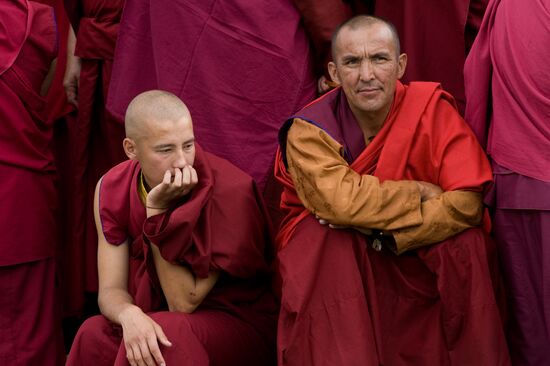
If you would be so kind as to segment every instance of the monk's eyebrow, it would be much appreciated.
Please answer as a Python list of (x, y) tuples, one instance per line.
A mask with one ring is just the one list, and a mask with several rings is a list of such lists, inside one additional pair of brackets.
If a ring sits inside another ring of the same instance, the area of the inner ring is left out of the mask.
[(161, 149), (165, 148), (174, 147), (174, 144), (158, 144), (160, 145), (155, 145), (154, 148), (157, 149)]
[(379, 51), (381, 52), (377, 52), (371, 55), (370, 56), (371, 60), (373, 58), (390, 58), (391, 54), (389, 52), (383, 51)]
[(355, 55), (346, 55), (342, 57), (342, 61), (343, 63), (352, 62), (360, 60), (360, 57), (359, 57)]

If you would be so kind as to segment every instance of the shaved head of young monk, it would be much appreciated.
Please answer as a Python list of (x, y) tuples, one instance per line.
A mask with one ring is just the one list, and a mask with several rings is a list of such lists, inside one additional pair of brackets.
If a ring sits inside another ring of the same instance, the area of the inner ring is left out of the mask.
[(193, 166), (195, 155), (195, 141), (191, 116), (187, 107), (178, 97), (171, 93), (159, 90), (152, 90), (140, 94), (134, 98), (128, 106), (125, 118), (126, 137), (123, 143), (124, 150), (129, 158), (140, 162), (144, 180), (147, 186), (152, 188), (158, 185), (169, 175), (174, 179), (175, 175), (184, 174)]

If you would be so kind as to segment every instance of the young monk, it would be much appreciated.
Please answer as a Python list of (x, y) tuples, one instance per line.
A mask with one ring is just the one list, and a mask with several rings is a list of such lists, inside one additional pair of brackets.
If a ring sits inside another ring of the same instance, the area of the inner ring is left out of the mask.
[(268, 365), (273, 362), (275, 339), (276, 305), (269, 286), (269, 231), (264, 209), (251, 178), (228, 162), (203, 151), (195, 141), (190, 113), (184, 103), (173, 94), (162, 91), (148, 91), (137, 96), (129, 105), (125, 119), (127, 136), (122, 144), (129, 159), (110, 170), (97, 184), (94, 205), (98, 237), (99, 304), (102, 315), (88, 319), (79, 330), (69, 357), (68, 365), (168, 365)]

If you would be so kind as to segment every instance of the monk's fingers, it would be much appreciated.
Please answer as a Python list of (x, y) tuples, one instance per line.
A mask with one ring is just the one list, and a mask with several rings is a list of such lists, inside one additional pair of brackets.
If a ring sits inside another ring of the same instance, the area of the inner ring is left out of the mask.
[(186, 167), (182, 168), (182, 186), (186, 188), (189, 184), (191, 179), (191, 174), (189, 168), (189, 166), (184, 166)]
[(183, 185), (183, 178), (184, 174), (182, 170), (182, 169), (175, 168), (174, 171), (174, 179), (172, 182), (173, 188), (178, 189), (180, 189)]
[(151, 360), (155, 366), (158, 365), (164, 366), (165, 362), (159, 347), (156, 336), (153, 336), (148, 338), (148, 348), (150, 352), (151, 358)]
[[(156, 342), (156, 337), (152, 336), (151, 336), (146, 339), (143, 340), (139, 345), (142, 357), (142, 364), (146, 366), (157, 366), (157, 365), (154, 358), (153, 358), (151, 345), (154, 343), (154, 344), (158, 350), (158, 345)], [(151, 341), (152, 338), (152, 343)]]
[(172, 346), (172, 343), (170, 342), (162, 329), (162, 327), (156, 323), (153, 324), (153, 325), (156, 336), (158, 340), (161, 344), (165, 346), (170, 347)]
[(132, 349), (134, 357), (134, 361), (136, 366), (147, 366), (147, 365), (144, 361), (140, 344), (138, 343), (132, 345)]
[(318, 218), (319, 223), (322, 225), (327, 225), (329, 224), (328, 221), (327, 221), (323, 219)]
[(196, 170), (191, 166), (190, 165), (191, 178), (191, 182), (190, 182), (193, 186), (197, 184), (198, 182), (198, 176)]
[(132, 346), (133, 345), (127, 344), (125, 345), (126, 351), (126, 356), (128, 361), (131, 366), (136, 366), (138, 365), (134, 354), (134, 350)]
[(162, 184), (166, 185), (170, 185), (172, 180), (172, 174), (170, 170), (166, 170), (164, 174)]

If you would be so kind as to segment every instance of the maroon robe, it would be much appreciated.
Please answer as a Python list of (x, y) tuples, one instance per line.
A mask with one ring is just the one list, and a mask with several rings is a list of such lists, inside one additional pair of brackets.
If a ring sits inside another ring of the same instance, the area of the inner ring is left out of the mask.
[(388, 20), (395, 25), (400, 36), (401, 50), (409, 55), (408, 62), (403, 81), (433, 81), (440, 82), (445, 90), (449, 91), (455, 98), (460, 110), (463, 111), (465, 102), (463, 76), (463, 67), (466, 56), (477, 33), (488, 0), (454, 0), (450, 1), (430, 0), (417, 0), (413, 2), (406, 0), (355, 0), (351, 1), (333, 0), (294, 0), (302, 15), (318, 54), (317, 61), (322, 63), (322, 68), (326, 69), (326, 64), (330, 59), (330, 40), (335, 27), (353, 15), (364, 14), (372, 14)]
[[(323, 225), (301, 205), (281, 155), (277, 165), (277, 176), (285, 186), (281, 204), (288, 213), (279, 236), (281, 249), (278, 256), (282, 283), (282, 296), (278, 332), (278, 356), (280, 365), (482, 365), (510, 365), (493, 283), (498, 284), (496, 275), (494, 246), (482, 228), (469, 229), (440, 243), (397, 256), (387, 248), (379, 252), (372, 249), (370, 239), (353, 230), (335, 230)], [(490, 181), (491, 173), (487, 160), (472, 133), (454, 108), (452, 98), (433, 83), (413, 83), (407, 88), (398, 83), (395, 99), (383, 128), (365, 149), (350, 140), (363, 135), (350, 110), (344, 94), (337, 89), (314, 102), (296, 115), (320, 127), (342, 145), (351, 168), (360, 174), (372, 174), (381, 180), (423, 180), (439, 185), (444, 190), (479, 190)], [(282, 151), (286, 142), (287, 125), (280, 132)]]
[[(59, 230), (57, 242), (57, 253), (62, 253), (56, 256), (56, 263), (58, 271), (57, 279), (62, 307), (72, 295), (68, 285), (74, 279), (74, 269), (68, 270), (72, 265), (66, 253), (73, 248), (73, 241), (69, 240), (70, 228), (68, 209), (71, 205), (70, 187), (71, 173), (68, 128), (76, 124), (76, 118), (75, 107), (67, 101), (66, 93), (63, 84), (64, 75), (66, 67), (67, 42), (69, 29), (69, 23), (65, 9), (63, 5), (63, 0), (39, 0), (39, 2), (49, 5), (54, 8), (56, 24), (58, 31), (58, 42), (59, 48), (54, 77), (46, 98), (46, 119), (53, 128), (53, 139), (52, 146), (57, 176), (56, 186), (59, 199), (58, 218), (57, 226), (64, 230)], [(63, 317), (67, 315), (65, 309), (60, 309)]]
[[(198, 147), (194, 166), (200, 180), (187, 201), (166, 213), (148, 218), (137, 190), (140, 167), (136, 161), (127, 161), (110, 170), (103, 178), (100, 191), (100, 217), (105, 237), (110, 244), (117, 245), (129, 240), (130, 250), (129, 292), (144, 311), (153, 313), (153, 318), (159, 322), (174, 346), (162, 350), (167, 363), (177, 365), (206, 365), (209, 359), (211, 365), (268, 365), (274, 363), (275, 331), (277, 307), (270, 289), (270, 266), (271, 246), (267, 217), (254, 183), (250, 177), (224, 160), (204, 152)], [(185, 263), (197, 277), (205, 278), (210, 270), (222, 271), (219, 280), (194, 313), (169, 312), (157, 277), (149, 246), (151, 241), (157, 244), (164, 258), (173, 263)], [(120, 329), (111, 325), (102, 317), (95, 317), (85, 323), (76, 338), (71, 353), (69, 365), (102, 365), (100, 357), (108, 357), (112, 364), (118, 352), (117, 364), (126, 362), (124, 346), (120, 344)], [(110, 346), (100, 347), (104, 342)]]
[(69, 188), (67, 194), (70, 205), (67, 210), (68, 222), (68, 245), (63, 252), (63, 291), (66, 295), (64, 306), (65, 315), (81, 315), (85, 301), (84, 292), (97, 292), (97, 238), (93, 216), (93, 194), (97, 181), (106, 171), (126, 158), (121, 143), (124, 137), (124, 120), (115, 118), (106, 111), (105, 105), (111, 74), (114, 51), (124, 1), (83, 0), (74, 3), (74, 7), (66, 8), (76, 33), (76, 44), (75, 55), (81, 58), (82, 63), (79, 83), (77, 120), (67, 125), (69, 159), (68, 168), (70, 172), (69, 181), (65, 183)]
[(2, 181), (0, 188), (0, 252), (0, 289), (2, 299), (0, 303), (0, 364), (51, 365), (61, 364), (64, 360), (58, 316), (56, 312), (55, 285), (55, 251), (57, 232), (55, 213), (57, 198), (54, 186), (55, 171), (51, 149), (52, 126), (46, 122), (44, 100), (39, 94), (42, 83), (57, 52), (57, 33), (52, 9), (48, 6), (24, 0), (0, 3), (1, 54), (0, 65), (0, 174)]

